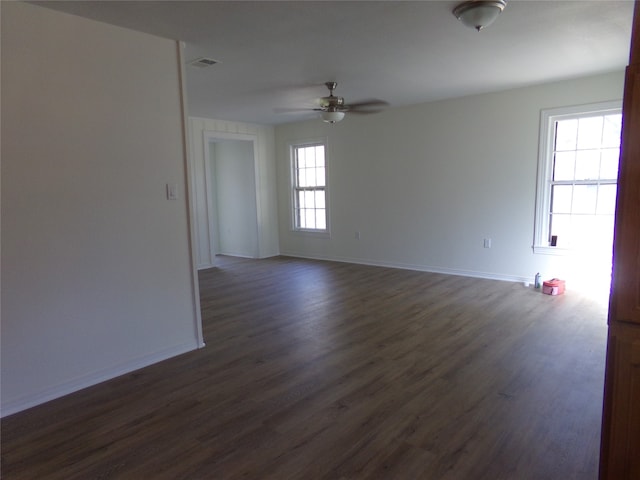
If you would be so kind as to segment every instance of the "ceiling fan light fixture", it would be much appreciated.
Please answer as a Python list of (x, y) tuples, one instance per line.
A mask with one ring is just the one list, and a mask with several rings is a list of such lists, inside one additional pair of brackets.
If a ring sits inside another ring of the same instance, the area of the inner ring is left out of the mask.
[(340, 121), (344, 118), (345, 114), (345, 112), (339, 111), (322, 111), (321, 113), (321, 117), (324, 122), (331, 123), (336, 123)]
[(506, 1), (502, 0), (471, 0), (460, 4), (453, 9), (453, 15), (464, 24), (479, 31), (493, 23), (506, 6)]

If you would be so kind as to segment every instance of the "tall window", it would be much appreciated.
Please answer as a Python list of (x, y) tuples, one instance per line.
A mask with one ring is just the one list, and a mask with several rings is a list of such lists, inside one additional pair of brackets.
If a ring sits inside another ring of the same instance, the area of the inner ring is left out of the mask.
[(324, 143), (319, 142), (310, 144), (296, 145), (291, 146), (293, 182), (293, 225), (295, 230), (317, 232), (327, 232), (326, 172), (325, 151)]
[(541, 253), (558, 253), (566, 250), (610, 253), (612, 245), (622, 116), (619, 102), (551, 110), (542, 112), (540, 157), (538, 179), (538, 192), (535, 251)]

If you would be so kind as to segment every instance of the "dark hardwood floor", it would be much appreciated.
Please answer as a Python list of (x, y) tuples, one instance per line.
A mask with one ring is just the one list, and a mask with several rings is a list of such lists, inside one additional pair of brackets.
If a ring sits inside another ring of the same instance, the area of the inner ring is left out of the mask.
[(2, 419), (2, 475), (3, 479), (303, 479), (596, 480), (597, 473), (606, 335), (606, 306), (570, 290), (562, 297), (549, 297), (521, 284), (384, 268), (286, 258), (258, 260), (225, 260), (220, 267), (200, 272), (201, 297), (206, 347)]

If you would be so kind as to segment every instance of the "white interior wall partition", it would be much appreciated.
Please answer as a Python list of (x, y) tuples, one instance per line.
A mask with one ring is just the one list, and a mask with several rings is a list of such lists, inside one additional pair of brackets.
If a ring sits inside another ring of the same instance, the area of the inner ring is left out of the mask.
[[(1, 2), (2, 93), (2, 335), (1, 339), (2, 415), (6, 415), (98, 382), (201, 346), (197, 297), (190, 246), (179, 48), (176, 42), (53, 11), (23, 2)], [(166, 184), (177, 185), (177, 200), (168, 200)]]

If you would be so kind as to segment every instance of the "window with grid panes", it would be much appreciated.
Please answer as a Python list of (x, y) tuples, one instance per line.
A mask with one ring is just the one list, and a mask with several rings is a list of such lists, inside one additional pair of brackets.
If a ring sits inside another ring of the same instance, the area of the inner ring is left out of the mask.
[(591, 251), (610, 252), (612, 246), (622, 117), (620, 106), (618, 102), (543, 111), (541, 129), (542, 141), (538, 180), (538, 197), (535, 248), (540, 253), (554, 253), (570, 251)]
[(312, 143), (314, 144), (292, 145), (293, 187), (293, 225), (295, 230), (315, 232), (327, 232), (326, 172), (325, 151), (325, 143)]

